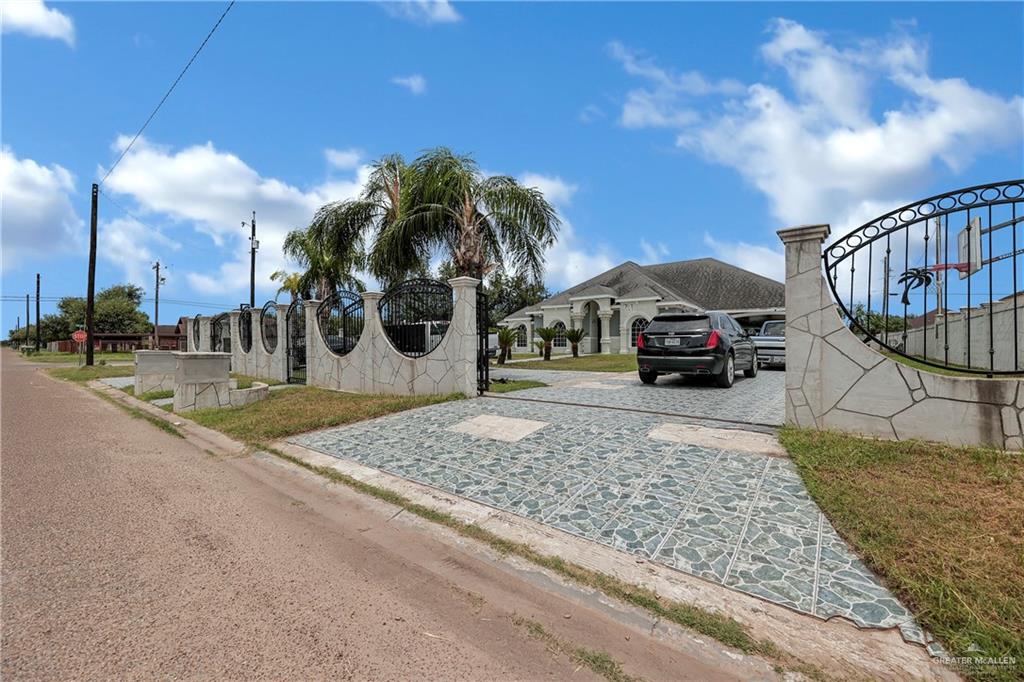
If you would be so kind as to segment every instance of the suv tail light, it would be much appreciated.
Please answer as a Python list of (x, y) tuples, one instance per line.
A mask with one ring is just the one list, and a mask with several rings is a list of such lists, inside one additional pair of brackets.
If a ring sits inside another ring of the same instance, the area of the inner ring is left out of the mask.
[(637, 349), (645, 349), (646, 346), (645, 335), (642, 331), (637, 338)]
[(716, 348), (719, 344), (720, 340), (720, 336), (718, 330), (712, 330), (709, 336), (705, 348), (711, 349)]

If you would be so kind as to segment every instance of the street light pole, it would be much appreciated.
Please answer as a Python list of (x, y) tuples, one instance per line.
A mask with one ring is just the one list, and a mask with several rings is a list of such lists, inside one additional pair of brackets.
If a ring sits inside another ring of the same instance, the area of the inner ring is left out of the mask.
[(41, 318), (40, 313), (40, 274), (37, 272), (36, 279), (36, 317), (35, 350), (38, 352), (41, 346), (41, 326), (40, 322)]
[(159, 322), (159, 297), (160, 285), (166, 281), (160, 274), (161, 264), (157, 260), (152, 268), (155, 272), (155, 294), (154, 325), (154, 338), (153, 350), (159, 350), (159, 332), (158, 328)]
[(91, 367), (94, 363), (94, 313), (95, 279), (97, 239), (98, 201), (99, 187), (97, 183), (92, 184), (91, 201), (90, 242), (88, 269), (86, 312), (85, 322), (87, 335), (85, 365)]
[[(255, 307), (255, 280), (256, 258), (256, 253), (259, 247), (259, 243), (256, 237), (256, 225), (255, 210), (252, 213), (252, 219), (250, 224), (251, 230), (250, 240), (251, 244), (250, 254), (251, 258), (250, 283), (250, 307)], [(242, 224), (243, 229), (247, 226), (244, 220)]]

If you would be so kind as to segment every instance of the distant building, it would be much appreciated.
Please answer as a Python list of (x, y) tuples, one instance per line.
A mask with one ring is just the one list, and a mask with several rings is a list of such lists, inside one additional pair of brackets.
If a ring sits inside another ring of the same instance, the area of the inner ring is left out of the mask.
[[(588, 331), (580, 350), (586, 353), (629, 353), (635, 350), (637, 336), (655, 314), (669, 310), (699, 311), (718, 310), (729, 312), (744, 328), (755, 329), (768, 319), (785, 319), (785, 284), (711, 258), (699, 259), (644, 266), (629, 261), (536, 304), (516, 311), (497, 323), (520, 330), (516, 348), (521, 351), (531, 350), (536, 328), (546, 326), (562, 331), (569, 328), (582, 328)], [(567, 352), (571, 350), (562, 333), (553, 342), (555, 352)]]

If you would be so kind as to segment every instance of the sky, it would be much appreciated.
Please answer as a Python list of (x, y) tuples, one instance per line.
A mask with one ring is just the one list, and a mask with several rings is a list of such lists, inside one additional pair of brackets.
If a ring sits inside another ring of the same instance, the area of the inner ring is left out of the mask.
[[(241, 226), (255, 210), (258, 229), (257, 306), (276, 295), (270, 272), (297, 269), (280, 254), (285, 233), (306, 226), (319, 205), (357, 195), (371, 160), (395, 152), (410, 158), (439, 144), (473, 156), (487, 173), (511, 175), (544, 191), (561, 216), (560, 239), (547, 255), (546, 285), (555, 292), (629, 259), (647, 264), (711, 256), (781, 280), (784, 262), (776, 230), (801, 223), (830, 223), (836, 237), (909, 201), (955, 188), (1024, 176), (1024, 3), (459, 3), (417, 2), (237, 3), (137, 142), (103, 182), (100, 198), (97, 288), (127, 281), (141, 285), (152, 297), (155, 260), (163, 265), (161, 322), (249, 302), (249, 231)], [(224, 3), (68, 3), (10, 0), (3, 3), (0, 100), (3, 330), (13, 328), (25, 305), (5, 299), (34, 292), (35, 273), (41, 273), (43, 297), (85, 294), (91, 184), (103, 178), (228, 4)]]

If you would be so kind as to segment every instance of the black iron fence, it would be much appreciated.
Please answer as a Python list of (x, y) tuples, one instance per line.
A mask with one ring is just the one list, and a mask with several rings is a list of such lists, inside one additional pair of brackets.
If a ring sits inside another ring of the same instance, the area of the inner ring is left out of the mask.
[(359, 294), (347, 291), (340, 291), (329, 296), (321, 302), (317, 309), (317, 323), (323, 339), (330, 351), (339, 356), (345, 355), (354, 349), (362, 333), (364, 325), (364, 306), (362, 298)]
[(210, 329), (211, 339), (210, 350), (214, 352), (231, 352), (231, 341), (230, 318), (226, 312), (213, 318), (210, 323)]
[(489, 311), (489, 302), (487, 294), (481, 288), (477, 288), (476, 311), (477, 339), (477, 354), (476, 358), (477, 378), (477, 390), (480, 395), (489, 390), (489, 372), (488, 337), (490, 324)]
[(452, 289), (447, 283), (428, 279), (412, 279), (399, 284), (381, 298), (378, 309), (384, 330), (396, 350), (409, 357), (418, 357), (428, 354), (438, 346), (450, 326), (454, 308)]
[(305, 306), (302, 300), (297, 299), (290, 304), (286, 314), (285, 324), (286, 332), (286, 363), (287, 379), (288, 383), (305, 384), (307, 379), (307, 346), (305, 316)]
[(862, 226), (829, 244), (823, 254), (826, 276), (834, 298), (852, 330), (882, 350), (908, 357), (927, 365), (986, 375), (1009, 374), (1024, 372), (1024, 321), (1020, 320), (1024, 305), (1024, 270), (1024, 234), (1017, 233), (1024, 218), (1024, 179), (963, 188), (903, 206)]
[(240, 309), (238, 320), (238, 328), (239, 348), (244, 353), (248, 354), (252, 346), (252, 311), (250, 307), (246, 305)]
[(276, 350), (278, 339), (277, 305), (275, 301), (269, 301), (262, 307), (260, 318), (260, 324), (262, 340), (263, 345), (266, 352), (272, 354)]

